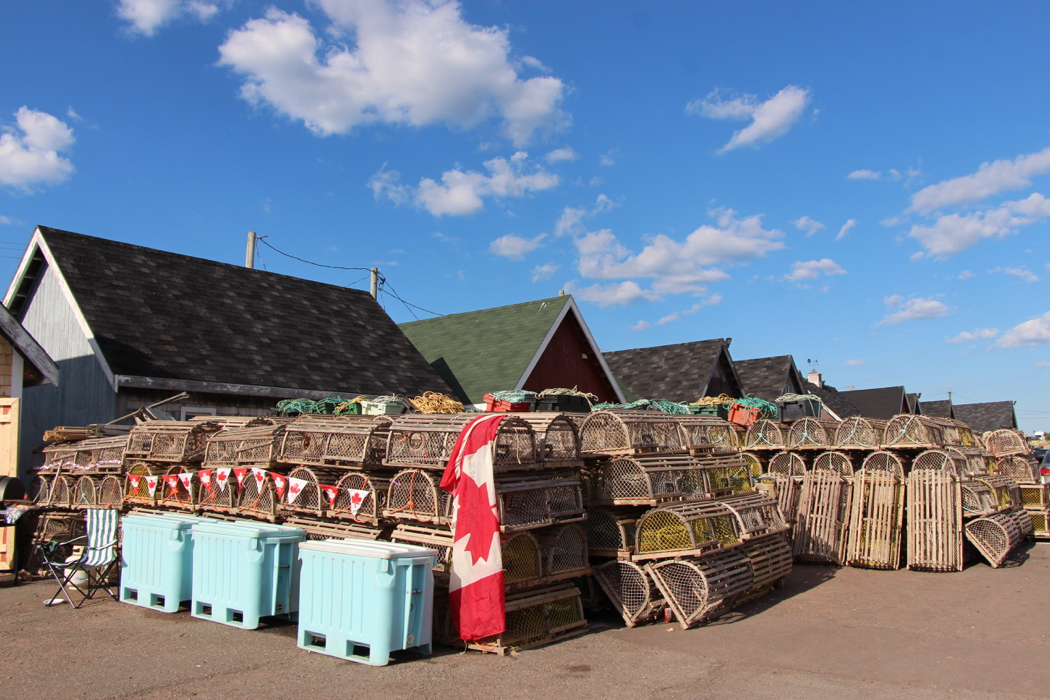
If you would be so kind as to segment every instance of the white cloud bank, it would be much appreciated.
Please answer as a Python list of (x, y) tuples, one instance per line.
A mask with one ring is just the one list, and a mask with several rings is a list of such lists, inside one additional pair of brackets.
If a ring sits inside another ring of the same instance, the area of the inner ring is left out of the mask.
[(382, 0), (317, 0), (332, 23), (324, 32), (316, 32), (305, 18), (270, 7), (264, 18), (250, 20), (241, 28), (230, 32), (220, 48), (220, 63), (246, 78), (240, 95), (254, 105), (267, 104), (320, 135), (345, 133), (360, 124), (379, 123), (419, 126), (442, 122), (468, 129), (493, 116), (501, 119), (505, 135), (518, 146), (527, 143), (537, 131), (555, 130), (568, 124), (568, 116), (559, 109), (566, 88), (560, 79), (546, 75), (522, 79), (515, 70), (507, 29), (474, 26), (463, 19), (459, 2), (436, 0), (405, 0), (395, 3)]
[(945, 342), (958, 344), (972, 342), (982, 340), (988, 340), (996, 337), (999, 333), (999, 329), (993, 328), (986, 328), (982, 329), (978, 329), (972, 332), (962, 332), (958, 335), (954, 337), (945, 337)]
[(58, 154), (71, 148), (75, 141), (72, 129), (64, 122), (49, 114), (22, 106), (15, 114), (17, 127), (4, 127), (5, 133), (0, 134), (0, 184), (31, 193), (37, 186), (61, 183), (69, 178), (75, 171), (73, 163)]
[[(119, 0), (117, 14), (131, 24), (132, 31), (151, 37), (160, 27), (184, 16), (192, 17), (202, 22), (208, 21), (220, 11), (219, 3), (202, 0)], [(229, 5), (233, 0), (228, 0), (224, 4)]]
[(1032, 347), (1050, 343), (1050, 311), (1040, 317), (1024, 322), (1005, 332), (996, 343), (997, 347), (1008, 348)]
[(787, 133), (802, 114), (811, 99), (810, 91), (790, 84), (765, 102), (760, 102), (755, 95), (742, 95), (723, 101), (721, 91), (716, 90), (703, 99), (689, 102), (686, 107), (686, 112), (713, 119), (723, 119), (752, 120), (750, 125), (734, 133), (730, 141), (718, 151), (725, 152), (744, 146), (759, 146)]
[(1024, 268), (1002, 267), (996, 267), (988, 272), (993, 274), (1000, 273), (1017, 277), (1027, 283), (1031, 283), (1038, 282), (1040, 279), (1036, 274)]
[(975, 203), (1000, 192), (1020, 189), (1031, 185), (1030, 177), (1050, 172), (1050, 147), (1039, 152), (1020, 156), (1013, 160), (999, 160), (992, 163), (983, 163), (976, 173), (951, 179), (927, 187), (913, 194), (910, 210), (926, 214), (946, 206)]
[(848, 273), (830, 258), (824, 258), (823, 259), (804, 262), (801, 261), (793, 263), (791, 272), (785, 275), (785, 278), (793, 282), (798, 282), (817, 279), (821, 275), (842, 275)]
[(907, 320), (927, 320), (942, 317), (950, 313), (951, 309), (941, 302), (933, 298), (913, 298), (905, 300), (901, 295), (894, 295), (883, 299), (888, 310), (894, 310), (875, 326), (887, 325), (895, 325)]
[(497, 158), (487, 161), (483, 164), (488, 174), (471, 170), (464, 172), (458, 168), (443, 173), (439, 182), (429, 178), (422, 178), (418, 187), (414, 188), (401, 184), (399, 172), (383, 168), (370, 179), (368, 185), (377, 199), (385, 198), (399, 205), (412, 201), (435, 216), (465, 216), (484, 208), (484, 197), (506, 198), (523, 196), (530, 192), (550, 189), (559, 185), (559, 177), (540, 168), (525, 173), (525, 166), (528, 156), (526, 152), (518, 152), (509, 159)]
[(513, 260), (522, 260), (529, 253), (540, 247), (547, 234), (542, 233), (536, 237), (529, 239), (510, 234), (502, 236), (492, 241), (489, 252)]
[(1001, 238), (1013, 233), (1020, 227), (1032, 224), (1050, 215), (1050, 200), (1038, 193), (1034, 193), (1024, 200), (1003, 202), (999, 207), (966, 214), (952, 214), (939, 217), (931, 226), (914, 225), (908, 235), (919, 240), (925, 251), (916, 253), (913, 257), (917, 259), (928, 256), (947, 256), (972, 247), (984, 238)]

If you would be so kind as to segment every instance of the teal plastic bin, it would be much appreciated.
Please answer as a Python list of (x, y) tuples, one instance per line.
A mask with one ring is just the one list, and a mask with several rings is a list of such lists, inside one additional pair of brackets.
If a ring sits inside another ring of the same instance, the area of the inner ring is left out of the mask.
[(192, 616), (245, 629), (257, 629), (261, 617), (276, 616), (292, 617), (298, 608), (298, 546), (305, 538), (305, 531), (299, 528), (252, 522), (206, 522), (193, 524)]
[(438, 552), (427, 548), (396, 543), (349, 540), (306, 541), (298, 548), (301, 560), (298, 640), (300, 648), (370, 665), (382, 666), (388, 664), (391, 651), (409, 649), (422, 654), (431, 654), (434, 585), (432, 572)]
[(122, 534), (120, 593), (119, 599), (123, 602), (168, 613), (177, 612), (182, 602), (191, 601), (192, 584), (193, 544), (192, 527), (195, 522), (205, 522), (206, 519), (181, 514), (163, 515), (157, 514), (143, 515), (129, 514), (121, 519)]

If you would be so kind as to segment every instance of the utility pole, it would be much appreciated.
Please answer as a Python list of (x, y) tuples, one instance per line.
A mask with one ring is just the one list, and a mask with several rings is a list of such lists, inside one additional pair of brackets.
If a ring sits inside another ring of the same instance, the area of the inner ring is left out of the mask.
[(379, 272), (378, 268), (374, 267), (371, 270), (371, 275), (370, 292), (374, 299), (377, 299), (378, 287), (378, 276)]
[(247, 246), (245, 262), (245, 268), (254, 269), (254, 263), (256, 247), (256, 241), (257, 237), (255, 231), (249, 231), (247, 235)]

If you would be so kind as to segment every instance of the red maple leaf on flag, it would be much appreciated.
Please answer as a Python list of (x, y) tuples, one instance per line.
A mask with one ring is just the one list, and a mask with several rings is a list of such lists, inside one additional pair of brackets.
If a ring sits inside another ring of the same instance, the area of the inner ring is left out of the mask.
[(354, 493), (351, 497), (352, 504), (356, 506), (361, 504), (363, 500), (362, 496), (358, 493)]
[(493, 538), (497, 536), (499, 531), (499, 520), (496, 515), (494, 506), (489, 502), (488, 491), (485, 484), (479, 485), (464, 474), (459, 495), (459, 510), (457, 516), (457, 540), (471, 536), (464, 548), (471, 554), (472, 564), (476, 565), (479, 560), (487, 558), (491, 550)]

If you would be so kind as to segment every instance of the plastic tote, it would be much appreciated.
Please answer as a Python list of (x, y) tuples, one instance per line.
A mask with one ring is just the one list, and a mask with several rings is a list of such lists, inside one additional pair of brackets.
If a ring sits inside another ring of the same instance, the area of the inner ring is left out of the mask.
[(300, 648), (370, 665), (387, 665), (391, 651), (410, 649), (422, 654), (431, 654), (434, 583), (432, 570), (438, 553), (431, 549), (406, 544), (353, 540), (306, 541), (299, 548), (301, 561), (298, 642)]
[(146, 515), (129, 514), (121, 519), (122, 534), (122, 548), (120, 588), (120, 601), (168, 613), (177, 612), (182, 602), (191, 600), (193, 551), (192, 525), (196, 522), (208, 522), (203, 518), (180, 514), (164, 515), (154, 514)]
[(303, 529), (262, 523), (209, 522), (193, 524), (192, 532), (194, 541), (191, 614), (196, 617), (246, 629), (257, 629), (261, 617), (293, 615), (298, 608), (298, 546), (306, 537)]

